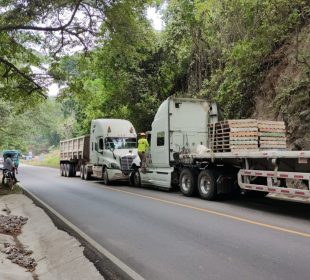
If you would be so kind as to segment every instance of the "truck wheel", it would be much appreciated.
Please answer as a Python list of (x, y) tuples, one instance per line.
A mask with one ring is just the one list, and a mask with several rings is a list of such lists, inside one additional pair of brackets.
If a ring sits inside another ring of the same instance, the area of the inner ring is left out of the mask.
[(196, 177), (193, 171), (189, 169), (183, 169), (181, 172), (179, 181), (180, 189), (183, 195), (188, 196), (192, 196), (194, 195), (196, 191), (197, 181)]
[(201, 171), (198, 177), (198, 191), (201, 198), (207, 200), (211, 200), (215, 199), (217, 194), (216, 183), (214, 176), (211, 170), (205, 170)]
[(64, 176), (67, 177), (69, 176), (68, 164), (64, 164)]
[(86, 180), (90, 180), (90, 176), (91, 178), (89, 171), (88, 173), (88, 169), (87, 166), (84, 166), (84, 179)]
[(132, 182), (135, 187), (141, 187), (141, 178), (139, 170), (135, 170), (132, 175)]
[(105, 185), (109, 185), (110, 183), (110, 179), (109, 181), (107, 169), (108, 168), (104, 168), (103, 173), (103, 181)]
[(70, 165), (72, 164), (68, 163), (66, 164), (67, 176), (67, 177), (71, 177), (72, 175), (71, 174), (71, 170)]
[(73, 163), (69, 163), (68, 165), (70, 166), (68, 168), (69, 172), (69, 177), (75, 177), (75, 167)]
[(83, 165), (81, 165), (80, 168), (80, 177), (83, 181), (85, 179), (84, 176), (84, 170), (85, 166)]
[(60, 176), (64, 176), (64, 166), (61, 162), (60, 167)]

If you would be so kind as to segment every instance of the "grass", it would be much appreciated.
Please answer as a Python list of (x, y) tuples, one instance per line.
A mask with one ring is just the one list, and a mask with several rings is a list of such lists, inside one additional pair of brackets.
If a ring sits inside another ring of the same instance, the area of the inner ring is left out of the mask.
[(59, 150), (54, 150), (45, 155), (43, 161), (36, 159), (24, 161), (22, 162), (24, 163), (37, 166), (43, 166), (55, 168), (59, 168), (59, 163), (60, 159), (59, 154), (60, 153)]

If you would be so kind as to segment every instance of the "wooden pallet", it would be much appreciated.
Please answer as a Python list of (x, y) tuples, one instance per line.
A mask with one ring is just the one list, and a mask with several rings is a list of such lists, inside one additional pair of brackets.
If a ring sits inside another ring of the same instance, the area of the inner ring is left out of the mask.
[(277, 149), (275, 150), (282, 149), (280, 150), (285, 149), (287, 148), (286, 141), (286, 132), (285, 125), (283, 121), (266, 121), (258, 120), (259, 138), (259, 148), (263, 150), (268, 149)]
[(284, 130), (286, 129), (275, 128), (259, 128), (259, 131), (261, 132), (265, 132), (280, 133), (284, 133), (284, 135), (286, 131)]
[(266, 121), (251, 119), (243, 119), (241, 120), (227, 120), (208, 125), (209, 129), (209, 145), (214, 152), (225, 152), (245, 150), (270, 150), (279, 149), (281, 150), (286, 149), (286, 131), (284, 122), (272, 121)]
[(209, 124), (209, 138), (211, 142), (211, 147), (213, 151), (217, 152), (221, 152), (225, 151), (229, 152), (233, 150), (237, 151), (244, 150), (254, 149), (258, 149), (258, 132), (257, 121), (254, 119), (244, 119), (242, 120), (227, 120), (223, 121), (213, 124)]
[(262, 136), (258, 138), (260, 139), (258, 140), (263, 141), (285, 141), (286, 143), (287, 138), (284, 136), (276, 137)]
[(230, 138), (233, 137), (258, 137), (258, 132), (256, 131), (243, 131), (239, 132), (230, 132), (229, 134)]
[(278, 133), (280, 132), (260, 132), (257, 134), (261, 137), (286, 137), (286, 134), (284, 132)]
[(260, 146), (260, 147), (268, 145), (273, 145), (271, 146), (280, 145), (286, 145), (286, 142), (280, 141), (261, 141), (259, 142)]
[(230, 152), (238, 152), (246, 150), (248, 150), (252, 152), (257, 152), (261, 150), (257, 148), (232, 148), (231, 147)]
[(282, 121), (268, 121), (258, 120), (257, 122), (258, 128), (270, 128), (285, 129), (285, 123)]
[(267, 149), (265, 148), (280, 149), (286, 149), (287, 147), (286, 143), (284, 144), (279, 145), (281, 144), (273, 144), (275, 145), (271, 144), (262, 144), (261, 143), (260, 148), (264, 148)]

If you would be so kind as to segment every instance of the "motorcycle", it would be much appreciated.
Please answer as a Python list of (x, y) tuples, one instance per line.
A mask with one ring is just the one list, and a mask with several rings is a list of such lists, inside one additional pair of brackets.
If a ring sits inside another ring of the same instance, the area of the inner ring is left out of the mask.
[(0, 168), (3, 172), (2, 183), (2, 185), (6, 185), (11, 189), (9, 190), (13, 190), (15, 183), (13, 177), (14, 179), (13, 173), (14, 172), (6, 169)]

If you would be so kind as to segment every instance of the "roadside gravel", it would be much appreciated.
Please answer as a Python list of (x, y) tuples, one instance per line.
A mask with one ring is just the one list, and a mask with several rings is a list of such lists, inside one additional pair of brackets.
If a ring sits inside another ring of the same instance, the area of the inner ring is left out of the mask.
[(10, 195), (0, 196), (0, 279), (11, 280), (65, 280), (90, 279), (95, 280), (103, 279), (93, 264), (83, 254), (84, 249), (76, 239), (65, 232), (57, 229), (50, 219), (42, 209), (34, 205), (32, 201), (24, 195), (20, 194), (14, 194)]

